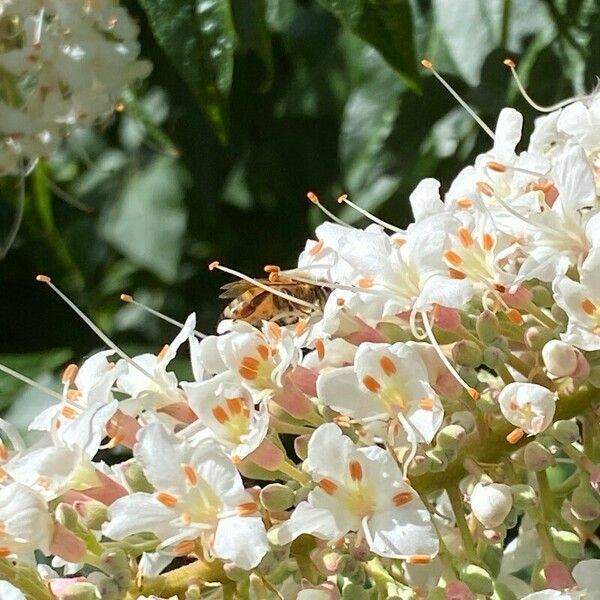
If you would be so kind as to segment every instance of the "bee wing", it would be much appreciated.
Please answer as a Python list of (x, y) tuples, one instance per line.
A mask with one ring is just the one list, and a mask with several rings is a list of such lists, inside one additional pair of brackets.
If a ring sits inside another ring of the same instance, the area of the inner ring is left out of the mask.
[(219, 295), (219, 298), (229, 299), (230, 298), (236, 298), (242, 295), (246, 291), (254, 287), (253, 285), (248, 282), (242, 280), (238, 280), (224, 285), (220, 289), (224, 291)]

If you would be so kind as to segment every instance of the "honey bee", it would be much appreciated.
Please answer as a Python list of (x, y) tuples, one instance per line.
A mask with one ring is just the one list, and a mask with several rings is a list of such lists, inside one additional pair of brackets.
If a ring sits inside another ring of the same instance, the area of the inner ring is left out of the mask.
[[(299, 282), (283, 277), (278, 277), (274, 279), (258, 279), (257, 281), (285, 294), (303, 302), (305, 304), (295, 303), (244, 280), (238, 280), (223, 286), (220, 298), (233, 299), (223, 311), (222, 318), (238, 320), (242, 320), (254, 326), (260, 325), (262, 320), (271, 321), (283, 326), (293, 324), (320, 311), (323, 307), (330, 293), (330, 289), (314, 284)], [(308, 302), (312, 307), (306, 306)]]

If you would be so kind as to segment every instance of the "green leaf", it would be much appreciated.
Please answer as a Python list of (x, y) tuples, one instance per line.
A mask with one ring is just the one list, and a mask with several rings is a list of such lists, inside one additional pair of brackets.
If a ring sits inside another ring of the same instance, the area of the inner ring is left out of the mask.
[(187, 220), (187, 214), (184, 199), (188, 175), (174, 160), (168, 157), (159, 157), (143, 171), (135, 173), (127, 183), (120, 198), (105, 214), (100, 224), (100, 231), (104, 238), (134, 263), (150, 271), (167, 283), (172, 283), (177, 279), (179, 262), (182, 252)]
[(228, 137), (229, 116), (228, 101), (232, 82), (234, 58), (234, 49), (236, 40), (229, 0), (140, 0), (158, 42), (174, 65), (196, 94), (205, 113), (220, 141), (226, 144)]
[(413, 34), (413, 26), (411, 9), (409, 0), (318, 0), (320, 5), (338, 17), (343, 24), (369, 44), (378, 50), (384, 58), (402, 78), (408, 87), (419, 92), (421, 88), (416, 62)]
[[(395, 151), (386, 145), (400, 111), (400, 99), (404, 87), (391, 69), (371, 47), (364, 47), (360, 59), (364, 74), (363, 83), (354, 89), (346, 105), (340, 133), (340, 159), (344, 176), (345, 190), (365, 209), (373, 211), (390, 197), (400, 185), (399, 165)], [(343, 219), (354, 221), (361, 216), (353, 211), (342, 211)]]
[(241, 51), (253, 51), (260, 59), (264, 65), (265, 75), (259, 87), (260, 91), (267, 91), (272, 85), (274, 71), (271, 38), (266, 19), (266, 9), (265, 0), (232, 0), (232, 8)]
[[(64, 366), (71, 357), (73, 353), (67, 349), (55, 349), (42, 352), (10, 355), (0, 355), (0, 363), (34, 380), (38, 380), (42, 376), (46, 376), (46, 379), (50, 379), (50, 374), (57, 369)], [(26, 389), (26, 384), (3, 373), (0, 376), (0, 409), (4, 410), (9, 406), (20, 391)], [(60, 394), (60, 389), (55, 390)], [(34, 392), (39, 395), (39, 391)]]

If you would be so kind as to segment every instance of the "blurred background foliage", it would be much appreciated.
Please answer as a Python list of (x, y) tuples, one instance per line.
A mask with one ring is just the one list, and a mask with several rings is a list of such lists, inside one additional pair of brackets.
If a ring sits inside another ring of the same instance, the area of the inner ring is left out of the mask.
[[(0, 360), (32, 376), (50, 380), (49, 373), (99, 347), (98, 341), (59, 300), (34, 281), (35, 273), (45, 272), (119, 342), (155, 350), (174, 335), (173, 327), (147, 317), (118, 299), (123, 290), (180, 320), (193, 310), (199, 315), (199, 329), (212, 333), (223, 305), (217, 294), (227, 279), (206, 269), (212, 259), (260, 277), (265, 262), (291, 266), (322, 215), (306, 201), (306, 191), (313, 190), (336, 212), (335, 197), (344, 192), (362, 206), (401, 226), (409, 221), (408, 194), (423, 176), (438, 177), (444, 190), (463, 165), (490, 145), (485, 135), (431, 75), (420, 67), (419, 58), (428, 57), (490, 126), (503, 106), (512, 105), (524, 112), (529, 130), (536, 113), (519, 97), (502, 60), (507, 56), (514, 58), (532, 96), (544, 105), (594, 88), (600, 69), (600, 4), (595, 0), (180, 0), (126, 0), (125, 4), (140, 23), (142, 54), (154, 62), (154, 72), (140, 88), (127, 92), (113, 121), (71, 137), (57, 157), (39, 165), (27, 180), (26, 214), (15, 246), (0, 263)], [(0, 234), (4, 240), (13, 221), (17, 181), (0, 180)], [(0, 380), (0, 407), (26, 391), (4, 376)], [(355, 223), (359, 214), (340, 210), (342, 218)]]

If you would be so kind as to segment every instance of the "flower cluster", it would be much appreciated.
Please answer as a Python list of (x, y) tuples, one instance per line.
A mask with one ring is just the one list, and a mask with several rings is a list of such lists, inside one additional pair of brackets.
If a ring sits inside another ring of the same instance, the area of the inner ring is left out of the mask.
[[(197, 332), (194, 313), (180, 324), (125, 295), (121, 298), (181, 327), (174, 340), (157, 353), (130, 357), (107, 337), (44, 275), (37, 278), (68, 302), (108, 347), (64, 371), (62, 392), (43, 390), (58, 400), (29, 425), (40, 437), (29, 448), (10, 424), (0, 421), (0, 570), (2, 599), (277, 598), (308, 600), (380, 598), (468, 600), (479, 598), (577, 599), (598, 597), (600, 497), (599, 401), (600, 369), (600, 229), (599, 96), (569, 101), (538, 120), (527, 150), (520, 151), (522, 116), (510, 107), (503, 110), (491, 135), (493, 146), (459, 174), (442, 197), (438, 181), (425, 178), (409, 197), (415, 221), (403, 230), (369, 215), (343, 195), (339, 200), (369, 216), (374, 223), (363, 229), (348, 226), (323, 207), (313, 192), (308, 197), (329, 215), (289, 271), (267, 265), (268, 280), (247, 280), (246, 294), (229, 306), (214, 336)], [(185, 381), (177, 376), (173, 364), (185, 356), (191, 365)], [(210, 268), (236, 273), (216, 262)]]
[(125, 9), (114, 5), (113, 0), (0, 0), (0, 175), (15, 174), (26, 170), (30, 162), (50, 155), (70, 132), (79, 127), (96, 123), (112, 113), (116, 102), (126, 87), (136, 79), (145, 77), (149, 72), (149, 63), (137, 60), (139, 49), (137, 27)]

